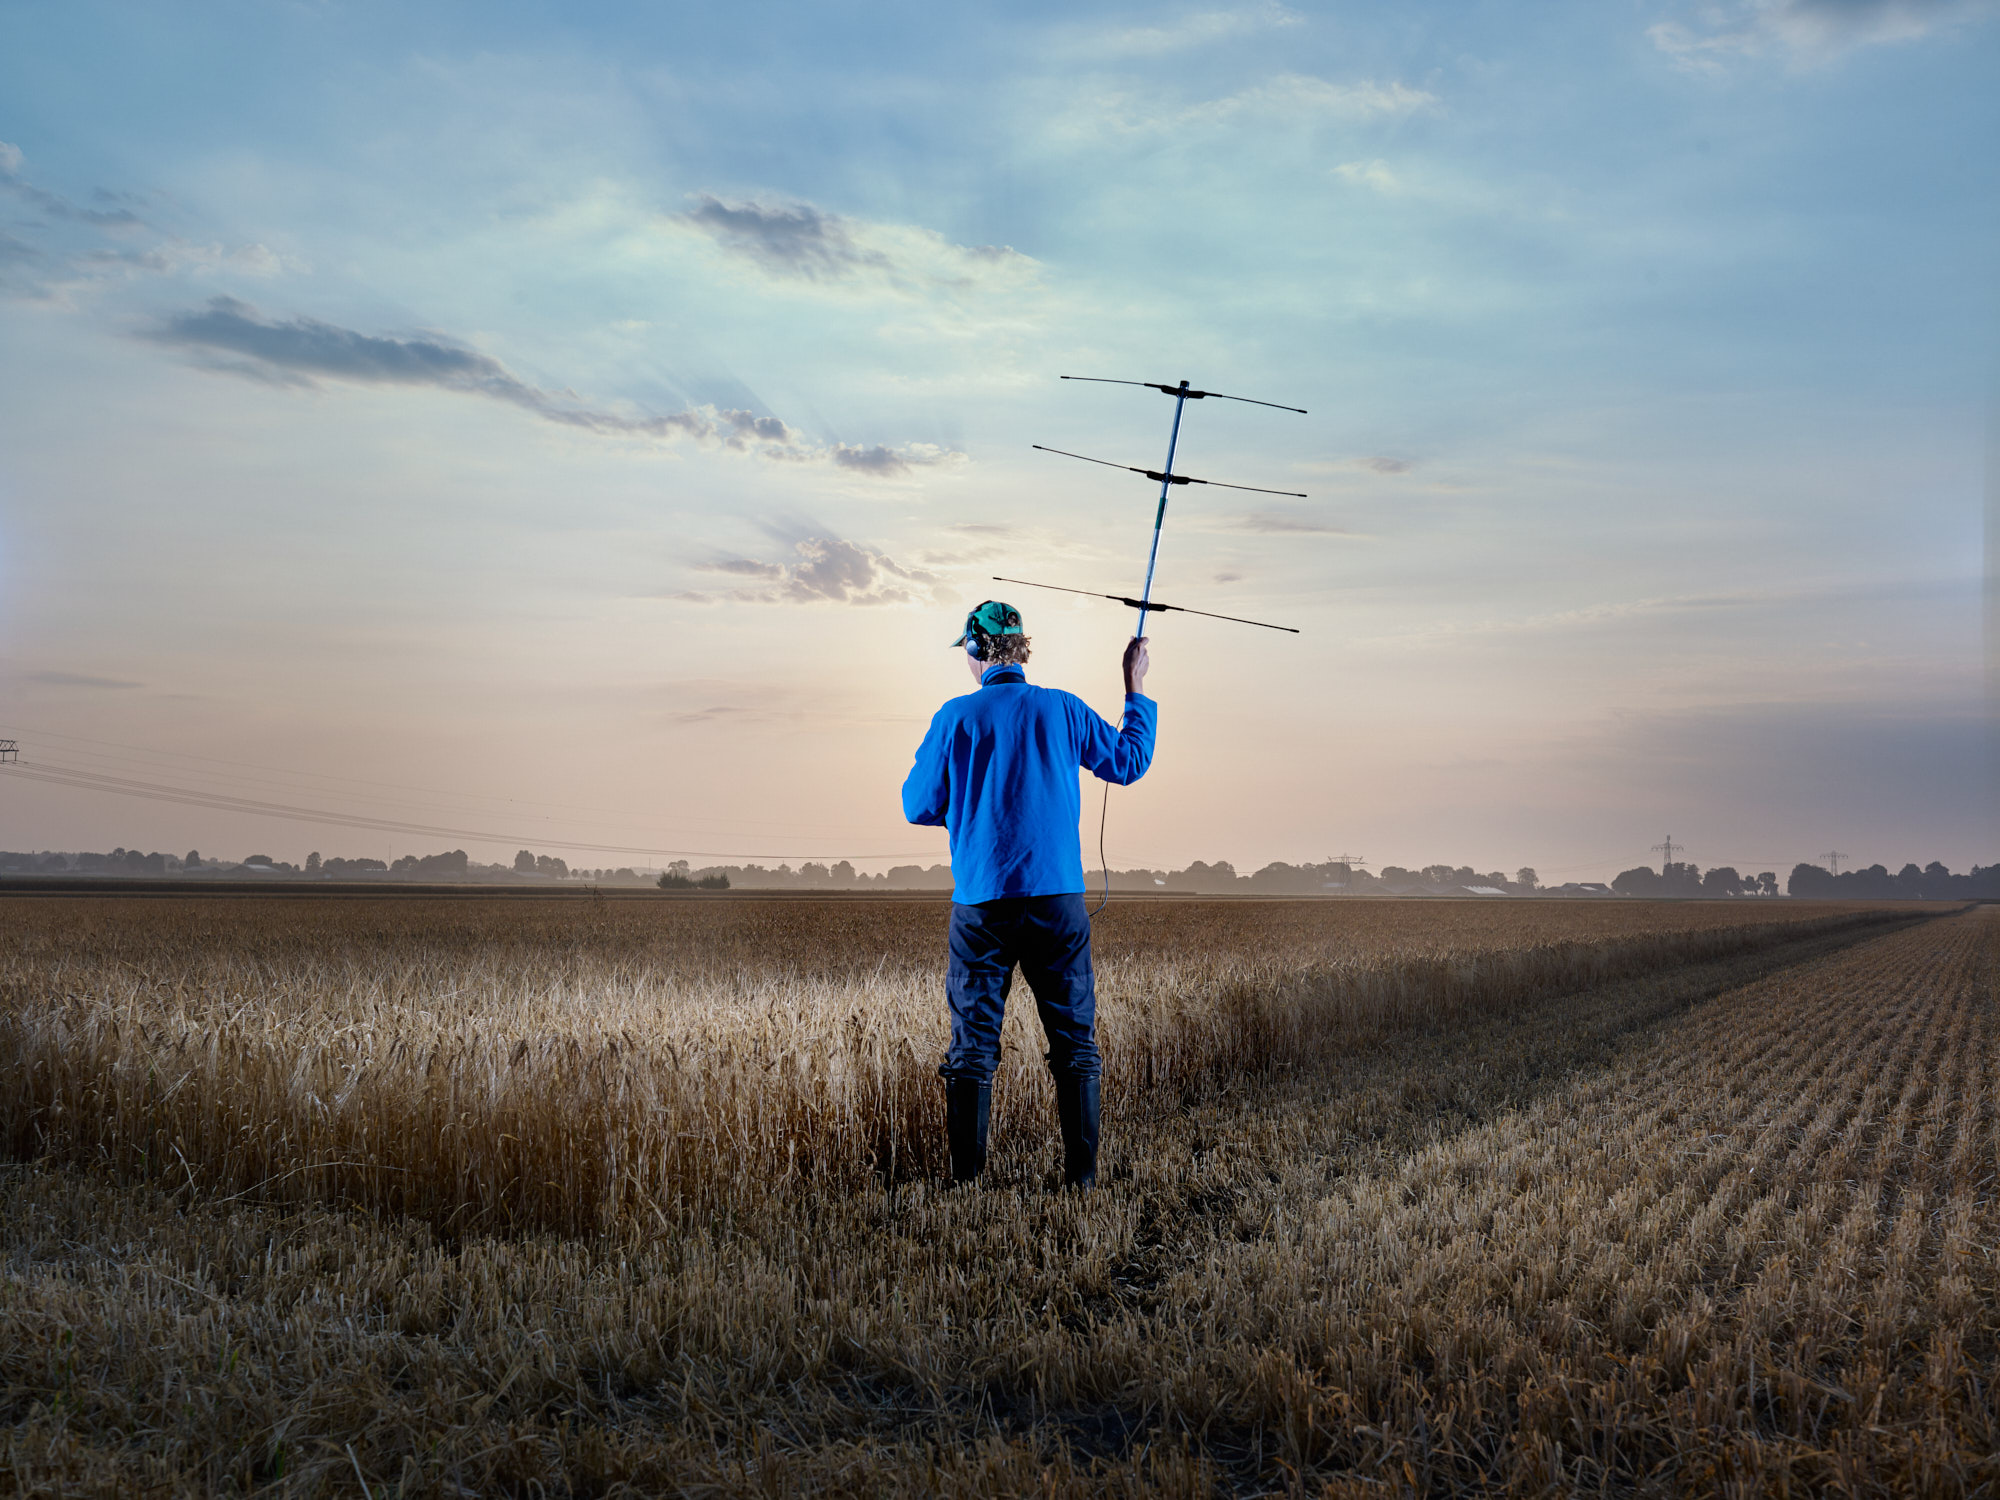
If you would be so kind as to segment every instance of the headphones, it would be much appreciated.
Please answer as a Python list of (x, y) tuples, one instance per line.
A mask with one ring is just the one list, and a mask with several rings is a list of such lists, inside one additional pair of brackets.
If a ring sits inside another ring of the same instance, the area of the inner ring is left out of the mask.
[[(983, 662), (989, 659), (989, 642), (994, 638), (987, 633), (980, 619), (980, 611), (996, 601), (987, 601), (967, 615), (963, 635), (965, 650), (973, 660)], [(1021, 622), (1020, 614), (1010, 606), (1001, 605), (1001, 624), (1005, 627), (1014, 627), (1017, 632)]]

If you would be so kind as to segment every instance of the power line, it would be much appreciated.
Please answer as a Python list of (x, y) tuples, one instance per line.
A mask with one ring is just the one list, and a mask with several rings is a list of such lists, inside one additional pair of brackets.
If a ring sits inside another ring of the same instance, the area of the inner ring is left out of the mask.
[(843, 855), (784, 853), (747, 853), (622, 845), (474, 830), (271, 802), (127, 778), (39, 762), (11, 762), (0, 773), (0, 779), (22, 779), (88, 791), (273, 818), (390, 833), (516, 845), (535, 843), (576, 851), (645, 856), (689, 856), (720, 859), (871, 859), (935, 857), (935, 850)]
[[(13, 723), (1, 725), (19, 734), (133, 752), (128, 755), (106, 755), (99, 751), (69, 750), (65, 752), (92, 760), (152, 766), (164, 758), (267, 773), (273, 779), (233, 776), (227, 778), (236, 783), (260, 781), (285, 791), (301, 790), (314, 795), (329, 789), (310, 785), (287, 787), (284, 779), (309, 783), (314, 780), (346, 783), (351, 786), (455, 798), (465, 801), (506, 804), (510, 814), (514, 808), (546, 807), (571, 812), (604, 812), (628, 825), (632, 819), (628, 809), (520, 798), (367, 779), (320, 771), (297, 770), (160, 748), (130, 745)], [(726, 828), (766, 826), (797, 830), (798, 823), (764, 824), (757, 820), (691, 818), (687, 821), (716, 824)], [(178, 774), (221, 779), (225, 774), (194, 767), (171, 767)], [(381, 799), (404, 806), (423, 806), (398, 799)]]

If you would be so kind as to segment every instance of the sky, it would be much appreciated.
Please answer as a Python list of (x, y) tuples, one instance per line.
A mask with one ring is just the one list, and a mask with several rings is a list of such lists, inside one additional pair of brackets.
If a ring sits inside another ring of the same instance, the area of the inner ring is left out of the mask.
[[(141, 783), (148, 798), (0, 773), (0, 847), (392, 857), (453, 847), (496, 860), (525, 845), (580, 865), (852, 858), (863, 870), (945, 859), (944, 831), (905, 825), (897, 792), (931, 713), (971, 684), (952, 642), (968, 607), (999, 596), (1025, 612), (1032, 677), (1116, 715), (1130, 610), (991, 576), (1130, 595), (1140, 588), (1158, 487), (1033, 445), (1157, 469), (1173, 409), (1158, 392), (1058, 376), (1178, 382), (1308, 410), (1190, 402), (1175, 471), (1307, 498), (1190, 486), (1172, 492), (1154, 592), (1166, 602), (1295, 626), (1298, 636), (1169, 614), (1149, 622), (1160, 748), (1147, 778), (1110, 796), (1106, 853), (1118, 868), (1362, 858), (1602, 880), (1673, 839), (1698, 866), (2000, 860), (1992, 690), (2000, 38), (1994, 5), (1942, 0), (1639, 0), (1373, 5), (400, 5), (279, 0), (176, 6), (4, 3), (0, 17), (0, 719), (28, 766)], [(200, 804), (217, 794), (346, 818), (322, 824)]]

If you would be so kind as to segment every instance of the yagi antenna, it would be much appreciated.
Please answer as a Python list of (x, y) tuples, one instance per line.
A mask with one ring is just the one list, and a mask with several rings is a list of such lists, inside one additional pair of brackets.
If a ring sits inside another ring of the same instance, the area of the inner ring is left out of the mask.
[(1060, 379), (1096, 383), (1122, 384), (1156, 390), (1173, 397), (1176, 402), (1164, 468), (1154, 471), (1036, 445), (1036, 449), (1139, 474), (1161, 484), (1142, 594), (1139, 599), (1014, 579), (996, 580), (1114, 600), (1138, 611), (1135, 636), (1143, 636), (1148, 612), (1176, 611), (1295, 633), (1295, 628), (1152, 602), (1150, 596), (1168, 498), (1173, 485), (1197, 484), (1306, 499), (1304, 494), (1201, 479), (1175, 473), (1173, 468), (1182, 418), (1188, 401), (1217, 398), (1305, 414), (1305, 409), (1216, 392), (1193, 389), (1185, 378), (1175, 385), (1161, 383), (1063, 375)]

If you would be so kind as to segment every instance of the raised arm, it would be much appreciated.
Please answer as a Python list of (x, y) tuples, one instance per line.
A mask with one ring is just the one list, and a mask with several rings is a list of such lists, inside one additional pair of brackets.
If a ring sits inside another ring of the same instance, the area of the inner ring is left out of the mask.
[(1120, 728), (1114, 732), (1107, 722), (1077, 699), (1075, 704), (1081, 721), (1079, 739), (1081, 765), (1100, 779), (1126, 786), (1140, 779), (1149, 767), (1154, 748), (1157, 724), (1157, 703), (1142, 692), (1149, 661), (1146, 638), (1134, 638), (1125, 649), (1122, 668), (1126, 689), (1125, 707)]

